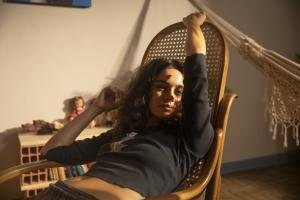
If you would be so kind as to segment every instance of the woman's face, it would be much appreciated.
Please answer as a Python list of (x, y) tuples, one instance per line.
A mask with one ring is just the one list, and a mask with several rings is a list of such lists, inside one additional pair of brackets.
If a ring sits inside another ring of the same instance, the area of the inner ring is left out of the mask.
[(153, 83), (150, 94), (150, 101), (149, 105), (152, 118), (160, 120), (169, 119), (171, 118), (181, 110), (181, 102), (183, 90), (183, 76), (181, 72), (175, 69), (170, 66), (161, 72)]
[(79, 108), (84, 106), (84, 103), (82, 99), (77, 99), (76, 101), (75, 99), (74, 105), (75, 103), (75, 108)]

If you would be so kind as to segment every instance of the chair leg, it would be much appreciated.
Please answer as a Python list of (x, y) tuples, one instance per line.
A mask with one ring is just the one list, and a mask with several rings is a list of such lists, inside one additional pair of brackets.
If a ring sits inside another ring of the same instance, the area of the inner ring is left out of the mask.
[(221, 198), (220, 199), (221, 196), (221, 192), (222, 182), (222, 178), (220, 175), (218, 181), (217, 194), (217, 198), (215, 199), (220, 200)]
[(220, 174), (215, 171), (215, 173), (212, 178), (206, 190), (205, 200), (219, 200), (218, 196), (219, 196), (218, 194), (220, 186), (221, 179)]

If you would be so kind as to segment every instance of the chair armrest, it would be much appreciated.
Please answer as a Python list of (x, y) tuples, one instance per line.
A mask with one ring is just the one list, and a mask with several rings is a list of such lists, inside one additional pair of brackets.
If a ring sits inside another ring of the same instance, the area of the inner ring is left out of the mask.
[(197, 196), (203, 192), (207, 186), (209, 182), (212, 177), (218, 161), (218, 156), (221, 148), (222, 143), (223, 131), (222, 129), (217, 129), (216, 132), (216, 136), (214, 140), (214, 142), (210, 150), (209, 150), (207, 158), (201, 174), (199, 178), (193, 186), (187, 189), (165, 195), (155, 197), (145, 198), (148, 200), (184, 200), (191, 199)]
[(0, 171), (0, 184), (1, 184), (21, 174), (40, 169), (45, 168), (58, 167), (63, 165), (54, 162), (45, 160), (42, 160), (40, 161), (29, 163), (24, 164), (11, 167), (7, 169)]
[(231, 94), (226, 94), (222, 99), (219, 105), (218, 111), (215, 123), (215, 128), (221, 128), (224, 132), (225, 135), (226, 131), (226, 130), (228, 119), (232, 104), (234, 101), (238, 96), (238, 95), (234, 93), (229, 93)]
[(215, 128), (219, 128), (223, 130), (223, 137), (221, 143), (220, 152), (218, 156), (218, 162), (215, 170), (214, 175), (209, 184), (206, 191), (206, 199), (219, 199), (218, 195), (219, 195), (221, 177), (220, 179), (220, 172), (222, 163), (222, 159), (224, 146), (224, 140), (225, 142), (227, 124), (230, 112), (231, 107), (234, 100), (235, 99), (237, 98), (237, 94), (231, 93), (233, 94), (228, 94), (224, 96), (219, 104), (215, 124), (214, 122)]

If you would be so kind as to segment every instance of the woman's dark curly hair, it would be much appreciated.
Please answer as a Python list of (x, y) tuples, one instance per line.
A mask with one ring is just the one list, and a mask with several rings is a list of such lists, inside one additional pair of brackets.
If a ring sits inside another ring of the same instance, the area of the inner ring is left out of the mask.
[(128, 133), (134, 131), (140, 131), (145, 129), (148, 121), (151, 117), (149, 107), (150, 95), (153, 83), (153, 82), (163, 70), (170, 67), (179, 70), (183, 75), (183, 65), (179, 61), (173, 60), (160, 59), (156, 59), (151, 61), (145, 65), (140, 67), (136, 70), (132, 79), (129, 83), (127, 89), (127, 93), (124, 98), (118, 111), (117, 122), (115, 127), (119, 133)]

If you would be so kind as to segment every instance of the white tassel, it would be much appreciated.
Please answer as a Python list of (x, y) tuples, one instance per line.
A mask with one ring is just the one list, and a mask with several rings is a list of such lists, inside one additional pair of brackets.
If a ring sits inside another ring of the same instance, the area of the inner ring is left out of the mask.
[(269, 125), (269, 132), (271, 132), (272, 133), (274, 129), (274, 125), (275, 127), (274, 122), (275, 121), (274, 117), (271, 117), (271, 119)]
[(287, 127), (284, 123), (283, 126), (284, 130), (283, 128), (284, 132), (284, 147), (288, 147), (287, 140)]
[(296, 140), (296, 145), (299, 146), (299, 123), (295, 126)]
[(278, 124), (276, 115), (274, 115), (270, 118), (272, 118), (272, 123), (271, 121), (273, 128), (272, 127), (273, 131), (272, 129), (273, 134), (272, 139), (275, 140), (276, 140), (277, 130), (277, 128)]

